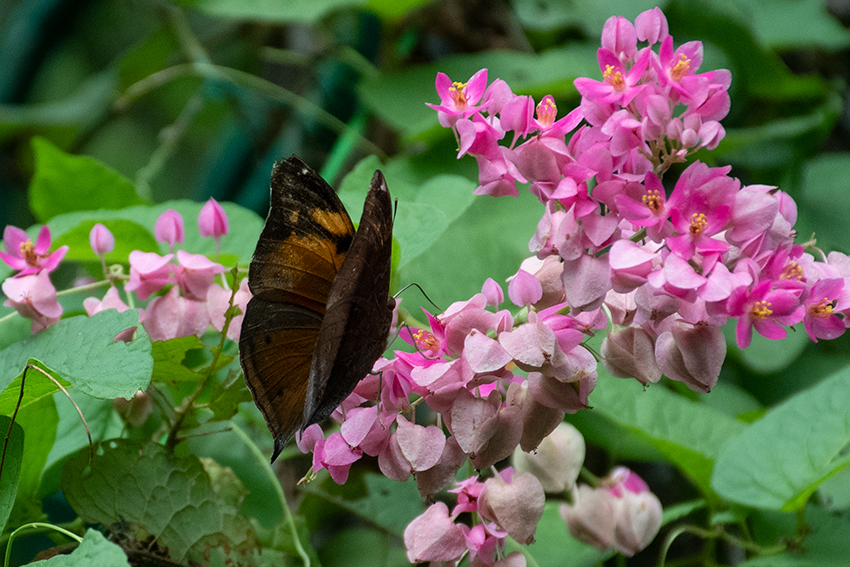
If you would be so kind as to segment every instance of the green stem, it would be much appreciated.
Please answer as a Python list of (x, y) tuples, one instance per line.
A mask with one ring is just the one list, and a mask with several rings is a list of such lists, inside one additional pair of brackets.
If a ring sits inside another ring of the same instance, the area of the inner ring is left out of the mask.
[(34, 523), (25, 524), (16, 529), (9, 535), (4, 562), (4, 567), (9, 567), (12, 545), (15, 538), (21, 531), (30, 530), (34, 528), (45, 528), (59, 532), (74, 540), (78, 543), (82, 542), (82, 538), (76, 534), (52, 524), (37, 522), (32, 522)]
[(231, 420), (231, 427), (234, 433), (236, 433), (249, 449), (260, 464), (267, 477), (272, 484), (278, 496), (284, 515), (284, 520), (290, 529), (296, 551), (301, 558), (305, 567), (310, 567), (311, 563), (308, 555), (300, 541), (294, 519), (287, 502), (283, 489), (268, 460), (259, 448), (250, 438), (244, 430), (235, 422)]
[(57, 291), (56, 296), (60, 297), (84, 291), (86, 291), (110, 285), (111, 282), (108, 279), (99, 281), (74, 287), (65, 290)]

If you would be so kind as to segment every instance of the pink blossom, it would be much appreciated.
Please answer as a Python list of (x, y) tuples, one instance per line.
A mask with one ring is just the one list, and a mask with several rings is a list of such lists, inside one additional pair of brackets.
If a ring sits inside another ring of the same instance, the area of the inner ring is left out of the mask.
[(809, 296), (805, 303), (806, 312), (803, 320), (805, 329), (814, 342), (818, 342), (818, 338), (830, 340), (841, 336), (846, 328), (844, 322), (835, 314), (847, 308), (847, 303), (844, 299), (845, 280), (841, 278), (832, 278), (818, 281), (813, 287)]
[(147, 253), (136, 250), (129, 254), (130, 272), (129, 282), (124, 286), (126, 291), (136, 291), (137, 296), (144, 302), (150, 295), (159, 291), (166, 285), (174, 281), (170, 275), (171, 267), (169, 263), (173, 257), (173, 253), (163, 256), (154, 253)]
[(794, 316), (803, 309), (798, 294), (782, 288), (774, 289), (774, 281), (766, 280), (759, 283), (751, 289), (743, 286), (736, 288), (732, 293), (727, 302), (727, 311), (729, 316), (738, 318), (736, 330), (737, 343), (740, 348), (746, 348), (750, 344), (753, 327), (765, 337), (776, 340), (786, 337), (786, 330), (780, 325), (784, 323), (793, 324), (798, 318)]
[(449, 516), (447, 506), (441, 502), (437, 502), (429, 507), (424, 513), (413, 520), (404, 530), (404, 539), (408, 560), (412, 563), (417, 563), (429, 561), (457, 561), (467, 549), (466, 543), (463, 531)]
[(650, 46), (665, 39), (669, 33), (667, 20), (661, 9), (657, 6), (638, 15), (635, 20), (635, 24), (637, 39), (641, 41), (647, 41)]
[(175, 269), (176, 281), (186, 297), (200, 301), (206, 300), (207, 292), (214, 281), (216, 275), (224, 272), (223, 266), (210, 260), (204, 255), (189, 253), (178, 249), (177, 254), (178, 265)]
[[(209, 288), (206, 295), (206, 302), (210, 323), (217, 330), (222, 331), (225, 323), (225, 314), (229, 306), (231, 291), (225, 289), (217, 284), (212, 284)], [(238, 307), (242, 313), (233, 317), (228, 328), (227, 337), (232, 340), (238, 341), (240, 334), (242, 322), (248, 301), (251, 296), (248, 286), (247, 278), (243, 278), (234, 298), (234, 306)]]
[(318, 471), (325, 467), (336, 484), (344, 484), (347, 479), (351, 465), (362, 457), (362, 450), (348, 446), (340, 432), (332, 433), (327, 439), (318, 439), (314, 445), (313, 460), (313, 470)]
[(180, 296), (177, 287), (173, 287), (167, 294), (152, 299), (144, 310), (140, 319), (152, 341), (167, 340), (173, 338), (194, 335), (201, 337), (209, 325), (209, 317), (205, 302), (193, 300)]
[(119, 312), (123, 312), (131, 308), (121, 299), (117, 288), (111, 286), (107, 291), (103, 299), (99, 300), (93, 297), (88, 297), (82, 302), (88, 316), (91, 316), (101, 311), (109, 309), (115, 309)]
[(430, 108), (438, 111), (438, 116), (441, 124), (445, 127), (452, 127), (460, 118), (468, 118), (484, 108), (476, 105), (482, 97), (487, 83), (487, 69), (482, 69), (473, 75), (467, 83), (454, 82), (443, 72), (438, 73), (435, 84), (437, 92), (441, 100), (441, 104), (437, 105), (426, 103)]
[(509, 281), (508, 294), (511, 301), (516, 305), (522, 307), (537, 303), (542, 297), (543, 291), (541, 282), (527, 271), (520, 269)]
[(620, 60), (624, 62), (633, 59), (637, 51), (637, 36), (635, 26), (623, 16), (611, 16), (604, 24), (601, 36), (601, 43), (602, 47), (617, 55)]
[(223, 208), (214, 198), (210, 198), (202, 207), (198, 217), (198, 224), (199, 232), (202, 237), (213, 237), (217, 240), (228, 233), (229, 225), (228, 218)]
[(4, 302), (4, 306), (13, 308), (22, 316), (31, 320), (31, 330), (33, 334), (46, 328), (57, 322), (61, 316), (63, 311), (62, 307), (57, 300), (56, 290), (50, 280), (48, 270), (44, 269), (28, 275), (7, 278), (2, 285), (2, 290), (7, 298)]
[(3, 239), (6, 252), (0, 252), (0, 259), (15, 270), (19, 270), (18, 276), (33, 274), (43, 270), (50, 273), (57, 267), (68, 251), (69, 246), (62, 246), (52, 253), (48, 254), (51, 242), (51, 235), (49, 226), (45, 225), (40, 229), (35, 245), (30, 239), (26, 232), (17, 227), (7, 225), (4, 231)]
[(649, 63), (651, 54), (650, 50), (644, 50), (635, 63), (627, 70), (616, 54), (608, 49), (600, 48), (598, 52), (598, 61), (604, 80), (600, 82), (589, 78), (578, 78), (573, 82), (581, 95), (599, 103), (616, 103), (626, 107), (636, 95), (642, 90), (643, 86), (638, 84)]
[(513, 539), (522, 544), (531, 544), (534, 540), (534, 534), (538, 523), (542, 517), (545, 503), (545, 494), (539, 480), (532, 474), (523, 472), (512, 474), (512, 470), (508, 474), (503, 473), (487, 479), (484, 484), (484, 488), (479, 497), (479, 512), (483, 518), (493, 521), (510, 535)]
[(155, 238), (159, 242), (168, 243), (172, 252), (174, 248), (174, 243), (183, 243), (185, 235), (182, 215), (177, 211), (173, 209), (167, 209), (160, 215), (155, 224), (154, 231)]
[(90, 243), (92, 250), (96, 255), (101, 256), (113, 252), (115, 245), (115, 239), (111, 232), (102, 223), (96, 223), (90, 232)]

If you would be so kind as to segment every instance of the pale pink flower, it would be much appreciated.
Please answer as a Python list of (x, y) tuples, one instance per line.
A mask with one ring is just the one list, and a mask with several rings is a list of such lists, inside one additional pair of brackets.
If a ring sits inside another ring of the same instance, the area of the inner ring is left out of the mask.
[(33, 334), (46, 328), (57, 322), (61, 316), (63, 311), (62, 307), (58, 302), (55, 288), (50, 280), (48, 271), (44, 269), (33, 274), (7, 278), (2, 285), (2, 290), (7, 298), (2, 305), (13, 308), (22, 316), (31, 320), (31, 330)]
[(43, 270), (50, 273), (57, 267), (68, 251), (69, 246), (62, 246), (52, 253), (48, 254), (51, 242), (51, 235), (49, 227), (45, 225), (40, 229), (35, 245), (24, 230), (7, 224), (4, 232), (3, 239), (6, 252), (0, 252), (0, 259), (15, 270), (19, 270), (18, 277), (36, 273)]
[(210, 198), (202, 207), (198, 217), (198, 224), (199, 232), (202, 237), (213, 237), (217, 240), (228, 233), (229, 227), (229, 223), (228, 218), (223, 208), (214, 198)]
[(183, 243), (185, 235), (182, 215), (177, 211), (173, 209), (166, 209), (160, 216), (155, 223), (154, 234), (157, 241), (169, 244), (171, 251), (173, 251), (175, 243)]
[(137, 296), (143, 301), (160, 290), (166, 285), (174, 281), (170, 274), (171, 268), (170, 262), (174, 254), (164, 256), (154, 253), (147, 253), (135, 250), (129, 254), (130, 272), (129, 282), (124, 286), (126, 291), (136, 291)]

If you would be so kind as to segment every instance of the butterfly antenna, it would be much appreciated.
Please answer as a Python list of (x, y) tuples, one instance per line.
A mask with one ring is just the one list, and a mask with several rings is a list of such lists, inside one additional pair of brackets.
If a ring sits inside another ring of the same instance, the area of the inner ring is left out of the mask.
[(416, 287), (436, 310), (443, 313), (443, 310), (433, 302), (430, 298), (424, 291), (419, 284), (415, 283), (410, 283), (401, 289), (393, 295), (393, 298), (397, 298), (400, 294), (406, 290), (411, 287)]

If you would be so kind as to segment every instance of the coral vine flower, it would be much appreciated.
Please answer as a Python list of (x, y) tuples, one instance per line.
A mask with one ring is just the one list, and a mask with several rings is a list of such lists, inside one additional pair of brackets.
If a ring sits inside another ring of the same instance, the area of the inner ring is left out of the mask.
[(461, 118), (467, 118), (483, 110), (483, 106), (476, 106), (484, 93), (487, 83), (487, 69), (482, 69), (473, 75), (467, 83), (454, 82), (443, 72), (438, 73), (435, 83), (437, 92), (441, 99), (441, 104), (437, 105), (426, 103), (430, 108), (437, 110), (440, 123), (445, 127), (451, 127)]
[(45, 269), (37, 273), (13, 278), (7, 278), (2, 285), (2, 291), (8, 297), (2, 305), (14, 308), (22, 316), (31, 320), (31, 330), (33, 334), (46, 328), (58, 321), (62, 314), (63, 310), (57, 299), (56, 291), (49, 278), (49, 274)]
[(41, 229), (34, 245), (25, 231), (17, 227), (9, 225), (5, 228), (3, 237), (5, 252), (0, 252), (0, 258), (13, 269), (21, 271), (16, 275), (21, 276), (37, 273), (43, 270), (47, 272), (53, 271), (63, 259), (69, 248), (68, 246), (62, 246), (51, 254), (47, 254), (51, 241), (51, 235), (49, 227), (45, 225)]
[(806, 311), (804, 318), (804, 327), (813, 341), (818, 343), (818, 338), (830, 340), (841, 336), (845, 330), (845, 323), (836, 315), (836, 311), (842, 311), (846, 306), (840, 305), (840, 301), (844, 287), (844, 278), (831, 278), (822, 280), (815, 284), (808, 299), (805, 303)]
[(601, 82), (588, 78), (578, 78), (573, 82), (581, 95), (600, 103), (618, 103), (623, 106), (627, 106), (644, 87), (644, 85), (637, 85), (649, 63), (651, 52), (645, 49), (640, 57), (628, 71), (614, 53), (607, 49), (601, 48), (598, 51), (598, 62), (603, 75), (603, 81)]
[(775, 283), (771, 280), (766, 280), (759, 283), (750, 291), (744, 286), (734, 289), (727, 303), (727, 310), (730, 316), (739, 318), (736, 329), (736, 335), (738, 346), (743, 349), (748, 347), (751, 341), (753, 327), (764, 337), (776, 340), (786, 337), (786, 331), (780, 324), (794, 324), (796, 311), (802, 309), (797, 293), (783, 289), (773, 289)]

